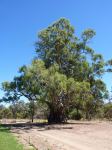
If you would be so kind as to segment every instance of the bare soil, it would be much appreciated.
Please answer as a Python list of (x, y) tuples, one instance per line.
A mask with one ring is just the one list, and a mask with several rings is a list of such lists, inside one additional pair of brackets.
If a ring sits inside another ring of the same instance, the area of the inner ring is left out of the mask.
[(53, 125), (49, 125), (38, 127), (40, 126), (31, 126), (17, 127), (13, 127), (12, 130), (11, 130), (14, 135), (18, 137), (21, 142), (26, 146), (24, 147), (32, 146), (39, 150), (84, 150), (112, 150), (112, 122), (98, 122), (100, 121), (94, 122), (76, 122), (74, 121), (69, 124)]

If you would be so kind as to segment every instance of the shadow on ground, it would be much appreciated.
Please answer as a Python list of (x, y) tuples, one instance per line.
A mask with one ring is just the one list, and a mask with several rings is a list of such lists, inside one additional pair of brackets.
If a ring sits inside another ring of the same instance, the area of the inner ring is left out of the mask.
[(73, 125), (90, 125), (93, 123), (89, 122), (69, 122), (71, 123), (67, 122), (65, 123), (55, 124), (41, 123), (9, 123), (0, 125), (1, 128), (0, 129), (0, 131), (6, 132), (10, 130), (11, 129), (16, 128), (14, 129), (26, 130), (24, 131), (29, 132), (27, 131), (33, 128), (37, 128), (38, 131), (53, 130), (69, 129), (73, 129)]

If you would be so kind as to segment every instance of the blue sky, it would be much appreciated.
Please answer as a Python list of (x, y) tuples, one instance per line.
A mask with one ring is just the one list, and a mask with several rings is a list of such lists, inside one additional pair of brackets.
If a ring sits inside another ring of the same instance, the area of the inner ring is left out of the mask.
[[(45, 28), (53, 22), (57, 20), (62, 17), (67, 17), (75, 28), (77, 36), (86, 28), (92, 28), (96, 31), (97, 35), (91, 43), (91, 47), (95, 49), (97, 53), (103, 54), (105, 60), (112, 58), (112, 4), (112, 0), (74, 0), (0, 0), (0, 83), (6, 80), (12, 80), (17, 73), (18, 69), (21, 65), (28, 64), (30, 63), (32, 59), (35, 55), (35, 49), (34, 44), (37, 39), (37, 33), (44, 28)], [(106, 83), (109, 91), (112, 85), (112, 74), (108, 74), (110, 75), (105, 75), (103, 79)], [(0, 91), (0, 95), (3, 95), (2, 91)]]

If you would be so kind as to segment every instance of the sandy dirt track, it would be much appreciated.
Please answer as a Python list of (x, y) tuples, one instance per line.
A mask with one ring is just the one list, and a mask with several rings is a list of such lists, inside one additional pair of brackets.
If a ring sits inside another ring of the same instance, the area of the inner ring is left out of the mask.
[(112, 150), (112, 123), (110, 122), (74, 122), (73, 124), (61, 125), (53, 125), (42, 127), (35, 127), (29, 128), (31, 127), (17, 128), (13, 128), (12, 130), (13, 134), (17, 136), (22, 143), (26, 146), (29, 144), (34, 146), (36, 149), (41, 150), (51, 150)]

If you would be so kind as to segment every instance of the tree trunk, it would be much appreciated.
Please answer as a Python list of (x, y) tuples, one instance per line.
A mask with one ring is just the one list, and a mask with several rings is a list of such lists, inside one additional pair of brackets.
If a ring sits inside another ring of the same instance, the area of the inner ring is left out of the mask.
[(33, 115), (32, 113), (31, 118), (31, 119), (32, 124), (34, 120)]
[(31, 100), (30, 105), (31, 117), (32, 124), (34, 122), (34, 118), (35, 108), (34, 100)]
[(66, 117), (64, 113), (63, 112), (63, 108), (60, 108), (56, 110), (52, 108), (51, 107), (48, 118), (48, 123), (60, 123), (65, 121)]

